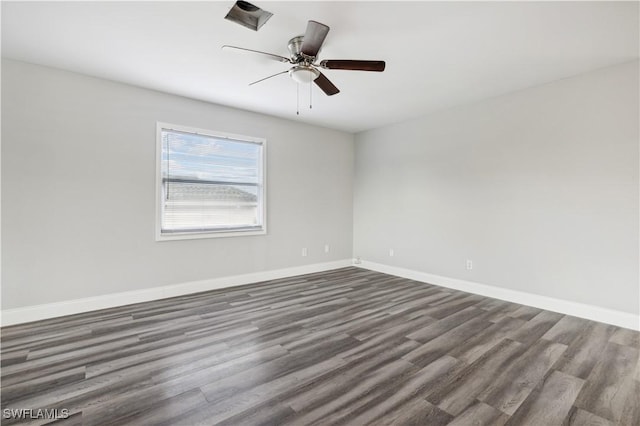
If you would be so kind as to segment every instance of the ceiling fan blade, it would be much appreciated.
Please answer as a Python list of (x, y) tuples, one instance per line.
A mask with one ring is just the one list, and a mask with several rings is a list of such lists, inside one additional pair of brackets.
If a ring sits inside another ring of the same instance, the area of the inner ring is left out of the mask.
[(310, 20), (308, 23), (301, 48), (301, 53), (310, 57), (316, 57), (329, 31), (329, 27), (316, 21)]
[(352, 70), (365, 71), (371, 71), (380, 72), (384, 71), (386, 65), (384, 61), (351, 60), (324, 60), (320, 62), (319, 66), (326, 69)]
[(340, 91), (324, 74), (320, 73), (318, 77), (313, 82), (324, 91), (326, 95), (331, 96), (336, 94), (340, 92)]
[(245, 48), (227, 45), (221, 47), (226, 50), (232, 49), (259, 54), (276, 61), (288, 63), (292, 63), (291, 59), (278, 55), (264, 52)]
[(290, 70), (286, 70), (275, 74), (261, 79), (253, 82), (248, 85), (250, 86), (263, 81), (279, 75), (290, 72), (288, 71)]

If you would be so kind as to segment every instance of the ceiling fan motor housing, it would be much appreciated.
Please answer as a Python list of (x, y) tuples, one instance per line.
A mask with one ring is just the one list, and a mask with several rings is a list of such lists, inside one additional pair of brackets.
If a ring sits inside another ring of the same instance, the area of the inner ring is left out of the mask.
[(292, 58), (294, 61), (298, 60), (302, 58), (301, 49), (303, 42), (304, 36), (300, 35), (290, 39), (287, 46)]

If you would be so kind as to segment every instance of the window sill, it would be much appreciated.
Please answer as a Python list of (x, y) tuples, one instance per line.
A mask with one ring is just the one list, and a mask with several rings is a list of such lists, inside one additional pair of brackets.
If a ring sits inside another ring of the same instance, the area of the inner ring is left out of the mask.
[(188, 232), (178, 233), (180, 232), (160, 234), (160, 233), (156, 234), (156, 241), (160, 242), (163, 241), (188, 240), (193, 239), (204, 239), (217, 238), (236, 237), (249, 236), (266, 235), (266, 229), (261, 229), (259, 230), (254, 230), (240, 231), (241, 230), (228, 231), (195, 232)]

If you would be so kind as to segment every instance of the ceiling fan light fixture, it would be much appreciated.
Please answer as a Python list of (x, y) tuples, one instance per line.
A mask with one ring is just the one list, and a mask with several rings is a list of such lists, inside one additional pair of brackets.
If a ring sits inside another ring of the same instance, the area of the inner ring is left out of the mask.
[(289, 70), (289, 74), (293, 80), (300, 84), (307, 84), (313, 82), (320, 74), (320, 72), (314, 68), (310, 66), (303, 65), (299, 65), (294, 67)]

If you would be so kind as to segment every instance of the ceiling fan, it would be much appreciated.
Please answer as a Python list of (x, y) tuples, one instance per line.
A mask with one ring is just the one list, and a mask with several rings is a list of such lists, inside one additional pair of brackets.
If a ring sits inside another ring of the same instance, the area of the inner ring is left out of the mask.
[(235, 46), (224, 45), (222, 49), (232, 49), (255, 53), (280, 62), (294, 65), (289, 69), (250, 83), (252, 85), (282, 74), (288, 73), (296, 83), (309, 83), (314, 82), (325, 94), (330, 96), (341, 92), (319, 69), (369, 71), (382, 72), (385, 68), (385, 61), (357, 60), (322, 60), (317, 63), (317, 56), (330, 29), (327, 25), (311, 20), (308, 24), (304, 35), (295, 37), (289, 40), (288, 47), (290, 57), (283, 56)]

